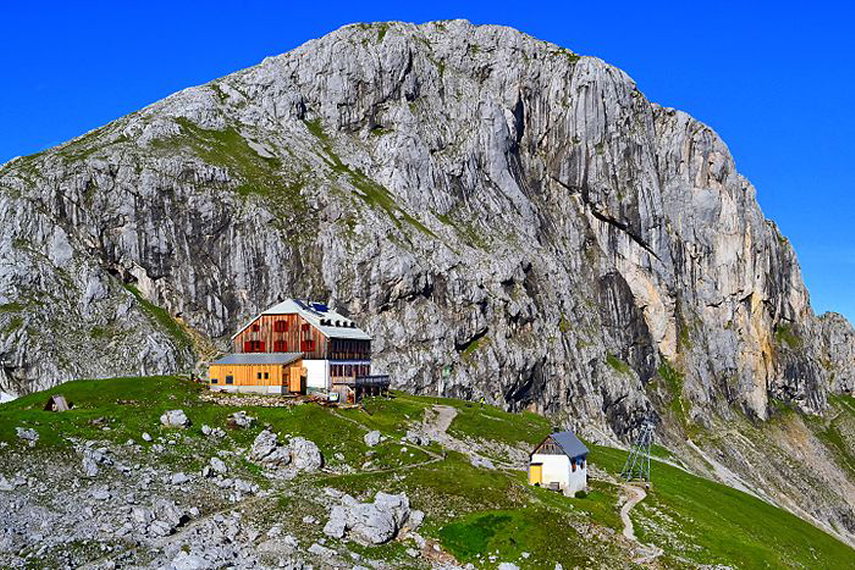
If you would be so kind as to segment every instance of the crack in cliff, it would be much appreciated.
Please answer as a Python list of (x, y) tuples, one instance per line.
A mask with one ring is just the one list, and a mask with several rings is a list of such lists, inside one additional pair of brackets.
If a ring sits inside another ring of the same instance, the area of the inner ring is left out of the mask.
[(599, 211), (594, 204), (590, 202), (584, 188), (569, 185), (554, 176), (549, 177), (564, 188), (574, 193), (578, 193), (582, 199), (582, 201), (588, 208), (593, 216), (599, 220), (623, 232), (634, 242), (641, 247), (656, 259), (661, 262), (661, 259), (648, 243), (639, 235), (631, 230), (629, 225)]
[(655, 258), (661, 262), (660, 258), (646, 241), (630, 229), (629, 225), (604, 214), (596, 209), (592, 204), (588, 203), (589, 208), (593, 216), (599, 220), (625, 233), (629, 238)]

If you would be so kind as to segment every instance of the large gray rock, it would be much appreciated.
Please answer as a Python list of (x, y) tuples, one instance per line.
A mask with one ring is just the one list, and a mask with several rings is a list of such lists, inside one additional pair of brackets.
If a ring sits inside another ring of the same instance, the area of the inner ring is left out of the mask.
[(292, 464), (295, 469), (299, 471), (315, 471), (321, 468), (323, 464), (323, 457), (317, 445), (311, 441), (301, 437), (295, 437), (290, 440), (288, 447), (290, 452)]
[(85, 447), (82, 452), (82, 464), (84, 475), (91, 478), (96, 476), (99, 472), (99, 465), (113, 465), (113, 461), (109, 456), (109, 452), (107, 448), (102, 448)]
[[(403, 494), (394, 495), (379, 492), (372, 503), (360, 503), (349, 496), (344, 497), (341, 505), (332, 506), (328, 520), (322, 532), (333, 538), (348, 538), (363, 544), (374, 545), (386, 543), (396, 537), (409, 520), (411, 512), (408, 498)], [(414, 527), (419, 525), (424, 515), (419, 510), (418, 520)]]
[(279, 443), (277, 434), (269, 430), (263, 430), (255, 439), (249, 451), (248, 456), (249, 460), (260, 464), (270, 468), (278, 468), (288, 466), (291, 462), (291, 454), (289, 449)]
[(381, 434), (378, 430), (374, 430), (365, 434), (363, 438), (365, 444), (369, 447), (373, 447), (379, 444), (382, 438)]
[(160, 420), (162, 425), (168, 428), (184, 428), (189, 426), (191, 422), (183, 410), (179, 409), (175, 410), (170, 410), (161, 415)]

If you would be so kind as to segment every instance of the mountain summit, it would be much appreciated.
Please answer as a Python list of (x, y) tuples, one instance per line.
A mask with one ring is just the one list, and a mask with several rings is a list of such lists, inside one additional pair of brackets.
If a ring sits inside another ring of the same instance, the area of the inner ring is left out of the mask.
[[(341, 314), (356, 315), (375, 339), (376, 363), (407, 391), (488, 400), (514, 410), (526, 408), (554, 416), (601, 440), (629, 437), (645, 417), (655, 415), (674, 444), (695, 447), (700, 470), (717, 456), (745, 485), (850, 538), (855, 530), (855, 486), (837, 457), (820, 440), (808, 418), (826, 413), (855, 388), (855, 331), (841, 316), (813, 314), (793, 249), (775, 226), (761, 214), (752, 185), (739, 174), (725, 144), (710, 128), (679, 111), (650, 103), (624, 71), (508, 28), (452, 22), (352, 24), (259, 65), (181, 92), (54, 149), (12, 161), (0, 168), (1, 390), (25, 394), (71, 378), (176, 372), (227, 346), (229, 333), (250, 315), (288, 296), (328, 299)], [(790, 465), (798, 438), (811, 442), (807, 458), (829, 464), (821, 473), (798, 465), (790, 475), (770, 471)], [(724, 429), (759, 430), (763, 443), (719, 436)], [(781, 410), (795, 410), (787, 430), (773, 433), (770, 421)], [(759, 461), (771, 473), (750, 471)]]

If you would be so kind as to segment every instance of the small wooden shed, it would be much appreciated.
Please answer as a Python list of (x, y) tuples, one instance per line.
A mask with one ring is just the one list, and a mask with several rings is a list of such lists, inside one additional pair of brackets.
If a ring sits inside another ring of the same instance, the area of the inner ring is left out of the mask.
[(276, 394), (289, 393), (305, 393), (307, 372), (304, 366), (302, 353), (238, 353), (231, 354), (212, 363), (209, 368), (209, 386), (214, 390)]
[(63, 395), (56, 394), (49, 397), (49, 398), (44, 407), (44, 410), (47, 411), (62, 412), (67, 411), (72, 407), (67, 401)]

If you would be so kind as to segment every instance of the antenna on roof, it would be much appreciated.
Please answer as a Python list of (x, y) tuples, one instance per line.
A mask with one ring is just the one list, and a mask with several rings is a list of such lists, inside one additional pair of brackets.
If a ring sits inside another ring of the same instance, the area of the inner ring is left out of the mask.
[(654, 423), (650, 418), (643, 420), (640, 431), (630, 451), (621, 473), (621, 477), (628, 482), (631, 481), (639, 481), (650, 482), (650, 450), (654, 437)]

